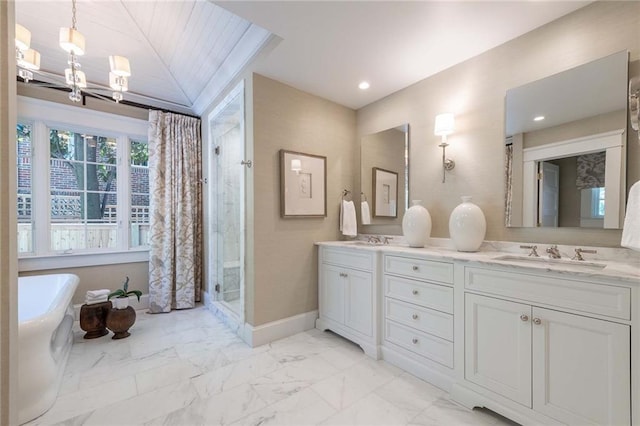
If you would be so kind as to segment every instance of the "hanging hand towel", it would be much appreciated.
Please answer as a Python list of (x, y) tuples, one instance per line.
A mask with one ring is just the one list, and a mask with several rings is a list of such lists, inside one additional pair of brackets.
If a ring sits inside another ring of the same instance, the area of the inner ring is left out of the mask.
[(355, 207), (353, 201), (342, 200), (341, 217), (341, 230), (344, 236), (357, 236), (357, 229), (356, 214)]
[(371, 221), (370, 209), (367, 201), (362, 201), (361, 204), (361, 221), (363, 225), (368, 225), (372, 222)]
[(622, 235), (621, 246), (640, 251), (640, 180), (631, 187), (627, 202), (626, 211)]

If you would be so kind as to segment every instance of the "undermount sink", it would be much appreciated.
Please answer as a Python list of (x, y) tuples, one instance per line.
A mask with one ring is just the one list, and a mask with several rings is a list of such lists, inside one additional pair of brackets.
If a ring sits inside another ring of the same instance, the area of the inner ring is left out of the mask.
[(493, 257), (494, 260), (498, 260), (520, 262), (527, 262), (545, 265), (567, 266), (591, 269), (604, 269), (607, 265), (602, 263), (586, 261), (582, 261), (566, 259), (556, 259), (544, 257), (533, 257), (518, 255), (501, 255)]
[(369, 246), (380, 246), (385, 245), (381, 242), (370, 242), (362, 240), (357, 240), (353, 241), (350, 241), (350, 244), (354, 245)]

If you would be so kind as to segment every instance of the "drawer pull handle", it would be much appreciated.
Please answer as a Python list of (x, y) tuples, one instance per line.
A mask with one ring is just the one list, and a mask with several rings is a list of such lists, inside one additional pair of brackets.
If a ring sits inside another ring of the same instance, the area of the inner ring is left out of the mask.
[(419, 318), (418, 314), (413, 314), (412, 317), (413, 320), (417, 320)]
[(418, 295), (418, 293), (419, 293), (417, 289), (413, 289), (415, 290), (412, 290), (412, 294), (414, 295)]
[(419, 268), (417, 268), (419, 267), (414, 265), (412, 268), (413, 271), (418, 271)]
[(531, 321), (536, 325), (540, 325), (542, 321), (540, 320), (542, 319), (536, 318), (535, 318)]
[(525, 322), (529, 320), (529, 318), (526, 314), (522, 314), (521, 316), (520, 314), (520, 319)]
[(348, 278), (348, 274), (344, 273), (340, 273), (340, 277), (346, 278), (347, 276)]
[(418, 339), (417, 338), (413, 338), (412, 341), (412, 342), (414, 345), (418, 343)]

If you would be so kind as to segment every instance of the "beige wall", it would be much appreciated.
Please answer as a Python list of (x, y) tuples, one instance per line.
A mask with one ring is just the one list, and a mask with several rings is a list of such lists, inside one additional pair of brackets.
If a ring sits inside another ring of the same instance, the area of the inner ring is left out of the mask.
[(129, 290), (140, 290), (144, 294), (148, 294), (149, 286), (148, 262), (139, 262), (119, 264), (71, 268), (22, 272), (21, 271), (20, 276), (40, 275), (62, 273), (72, 273), (78, 275), (80, 280), (78, 288), (75, 293), (72, 301), (75, 305), (84, 303), (86, 291), (106, 288), (111, 290), (115, 290), (121, 288), (127, 276), (130, 278), (129, 285)]
[[(342, 189), (353, 190), (354, 172), (354, 165), (359, 152), (355, 136), (356, 120), (355, 111), (298, 90), (254, 73), (253, 81), (254, 215), (254, 263), (255, 273), (253, 285), (247, 284), (247, 308), (246, 321), (255, 326), (317, 309), (317, 250), (313, 242), (340, 239), (338, 215)], [(316, 218), (284, 219), (280, 217), (279, 149), (327, 156), (327, 218)]]
[[(460, 201), (460, 195), (471, 195), (487, 216), (487, 239), (513, 241), (584, 245), (619, 246), (621, 230), (548, 229), (504, 228), (504, 175), (504, 98), (506, 90), (625, 49), (629, 49), (631, 62), (640, 59), (640, 2), (597, 2), (471, 59), (415, 84), (357, 111), (357, 135), (362, 136), (408, 121), (411, 127), (410, 162), (410, 198), (423, 200), (433, 219), (432, 237), (448, 237), (448, 221), (450, 213)], [(441, 183), (441, 151), (438, 147), (439, 139), (432, 134), (436, 114), (450, 110), (456, 114), (456, 131), (449, 138), (448, 156), (456, 161), (456, 168), (447, 174), (446, 184)], [(640, 162), (640, 152), (637, 142), (629, 143), (629, 162)], [(627, 175), (628, 185), (640, 179), (640, 171), (631, 169)], [(378, 232), (401, 233), (401, 228), (378, 228)], [(632, 75), (639, 70), (632, 63)]]
[(17, 343), (17, 265), (15, 191), (15, 165), (16, 151), (15, 143), (9, 143), (15, 140), (16, 112), (16, 95), (14, 31), (14, 2), (1, 1), (0, 6), (0, 142), (0, 204), (0, 425), (12, 425), (17, 423)]

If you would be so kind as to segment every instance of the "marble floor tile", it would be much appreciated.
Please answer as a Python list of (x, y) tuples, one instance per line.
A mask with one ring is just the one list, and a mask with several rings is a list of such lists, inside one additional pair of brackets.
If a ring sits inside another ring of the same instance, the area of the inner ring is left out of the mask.
[(247, 415), (263, 408), (267, 405), (249, 385), (240, 385), (228, 391), (220, 393), (208, 398), (196, 400), (190, 405), (147, 423), (146, 426), (159, 425), (171, 426), (180, 425), (227, 425)]
[(59, 396), (50, 410), (43, 415), (32, 421), (27, 425), (51, 425), (79, 415), (92, 412), (97, 409), (134, 397), (137, 393), (136, 388), (135, 381), (132, 376), (120, 379), (110, 381), (106, 383), (100, 384), (97, 387), (85, 389)]
[(298, 393), (296, 393), (255, 413), (241, 419), (233, 424), (239, 426), (286, 425), (295, 426), (314, 425), (320, 423), (335, 413), (337, 411), (327, 403), (317, 394), (312, 390), (308, 388)]
[(383, 426), (396, 425), (405, 425), (410, 419), (410, 414), (395, 406), (374, 393), (371, 393), (353, 404), (349, 407), (337, 413), (322, 423), (324, 425), (353, 425), (372, 426), (379, 425)]
[(75, 339), (57, 400), (49, 411), (28, 425), (56, 425), (65, 426), (98, 425), (112, 426), (153, 425), (187, 426), (196, 425), (377, 425), (515, 425), (510, 421), (487, 410), (469, 410), (450, 401), (445, 392), (385, 362), (372, 360), (355, 344), (333, 333), (314, 329), (256, 348), (250, 348), (206, 308), (199, 308), (155, 315), (139, 312), (130, 338), (112, 341), (111, 335), (96, 339), (85, 340), (76, 323), (74, 330)]
[(344, 409), (379, 387), (401, 374), (401, 371), (381, 361), (373, 361), (363, 355), (363, 359), (356, 364), (340, 373), (330, 377), (313, 385), (312, 388), (336, 409)]
[(165, 387), (124, 400), (112, 405), (102, 407), (94, 411), (84, 420), (84, 425), (140, 425), (157, 417), (168, 414), (181, 408), (188, 406), (199, 397), (193, 385), (188, 379)]
[(503, 418), (500, 418), (487, 410), (478, 409), (470, 410), (446, 398), (440, 398), (414, 418), (408, 423), (412, 426), (430, 426), (451, 425), (468, 426), (466, 425), (486, 426), (500, 424), (507, 424)]

